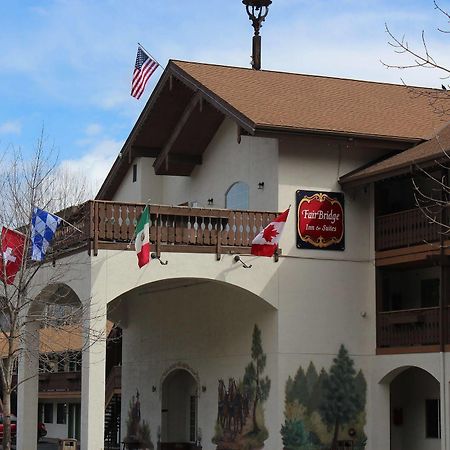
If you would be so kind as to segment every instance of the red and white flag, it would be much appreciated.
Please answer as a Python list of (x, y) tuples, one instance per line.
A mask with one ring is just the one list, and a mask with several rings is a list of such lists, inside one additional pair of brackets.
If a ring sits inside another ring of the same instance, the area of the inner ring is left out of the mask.
[(13, 230), (3, 227), (1, 235), (1, 247), (0, 270), (0, 280), (7, 284), (12, 284), (17, 273), (21, 268), (24, 251), (26, 235)]
[(151, 75), (152, 75), (159, 65), (157, 61), (152, 58), (139, 46), (138, 48), (134, 71), (133, 74), (132, 84), (131, 95), (138, 100), (144, 91), (147, 82)]
[(279, 241), (290, 210), (289, 207), (287, 210), (278, 216), (270, 223), (253, 239), (252, 243), (251, 254), (257, 256), (261, 256), (272, 257), (278, 248)]

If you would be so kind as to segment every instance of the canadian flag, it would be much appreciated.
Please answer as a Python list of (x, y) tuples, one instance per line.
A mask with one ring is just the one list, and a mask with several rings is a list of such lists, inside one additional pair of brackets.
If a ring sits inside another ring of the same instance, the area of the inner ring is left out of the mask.
[(7, 228), (3, 226), (1, 234), (0, 275), (0, 280), (7, 284), (12, 284), (17, 273), (21, 268), (24, 251), (26, 235)]
[(278, 248), (279, 241), (290, 210), (289, 208), (278, 216), (270, 223), (256, 236), (252, 242), (251, 255), (262, 256), (272, 257)]

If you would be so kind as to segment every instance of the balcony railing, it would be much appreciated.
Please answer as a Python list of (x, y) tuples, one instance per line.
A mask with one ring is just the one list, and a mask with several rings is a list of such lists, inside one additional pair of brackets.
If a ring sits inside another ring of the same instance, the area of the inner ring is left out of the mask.
[(39, 392), (81, 392), (81, 372), (69, 372), (43, 373), (39, 375)]
[[(247, 211), (239, 211), (222, 209), (194, 208), (178, 206), (150, 205), (150, 239), (157, 254), (161, 252), (214, 253), (248, 253), (255, 235), (276, 217), (277, 213), (273, 212)], [(58, 229), (52, 250), (55, 257), (85, 247), (96, 255), (99, 249), (115, 249), (128, 250), (134, 237), (136, 224), (145, 206), (144, 204), (104, 201), (88, 201), (82, 205), (68, 210), (64, 213), (64, 219), (77, 227), (79, 231), (65, 224)]]
[[(424, 308), (385, 312), (379, 312), (377, 316), (377, 347), (400, 347), (411, 346), (438, 345), (440, 342), (440, 307), (434, 307), (432, 308)], [(448, 316), (446, 307), (444, 314), (444, 321), (446, 322)], [(449, 337), (446, 337), (447, 342)]]
[[(383, 215), (376, 218), (376, 250), (379, 251), (439, 241), (440, 237), (440, 227), (438, 223), (433, 223), (420, 209), (417, 208), (390, 214)], [(439, 214), (436, 213), (436, 220), (439, 220)]]
[(106, 379), (105, 388), (105, 405), (107, 406), (115, 393), (121, 393), (121, 366), (114, 366), (111, 370)]

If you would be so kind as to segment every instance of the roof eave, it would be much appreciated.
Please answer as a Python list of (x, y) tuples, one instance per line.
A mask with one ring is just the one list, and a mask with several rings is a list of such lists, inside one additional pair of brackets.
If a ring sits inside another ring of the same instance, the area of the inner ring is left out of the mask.
[(366, 133), (361, 133), (349, 131), (331, 130), (313, 128), (301, 127), (296, 128), (292, 127), (261, 124), (255, 124), (255, 134), (262, 133), (277, 133), (297, 135), (302, 134), (307, 134), (324, 135), (345, 138), (352, 138), (371, 139), (405, 143), (413, 145), (423, 142), (425, 138), (417, 137), (397, 136), (381, 135)]
[(420, 168), (424, 169), (436, 164), (445, 159), (445, 158), (428, 157), (420, 159), (409, 161), (388, 170), (380, 170), (368, 175), (358, 175), (356, 174), (358, 170), (351, 172), (339, 178), (338, 183), (344, 188), (349, 188), (356, 187), (391, 178), (407, 174), (408, 172), (412, 173), (416, 167), (420, 166)]

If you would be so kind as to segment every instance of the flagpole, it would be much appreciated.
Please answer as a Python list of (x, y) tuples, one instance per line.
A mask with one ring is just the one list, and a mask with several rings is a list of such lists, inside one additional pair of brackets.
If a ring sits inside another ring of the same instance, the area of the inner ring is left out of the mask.
[(57, 217), (63, 222), (65, 223), (76, 230), (77, 231), (81, 233), (83, 233), (83, 231), (78, 228), (61, 217), (59, 216), (54, 215)]
[(166, 69), (165, 66), (164, 66), (149, 52), (138, 42), (138, 46), (150, 57), (164, 70)]

